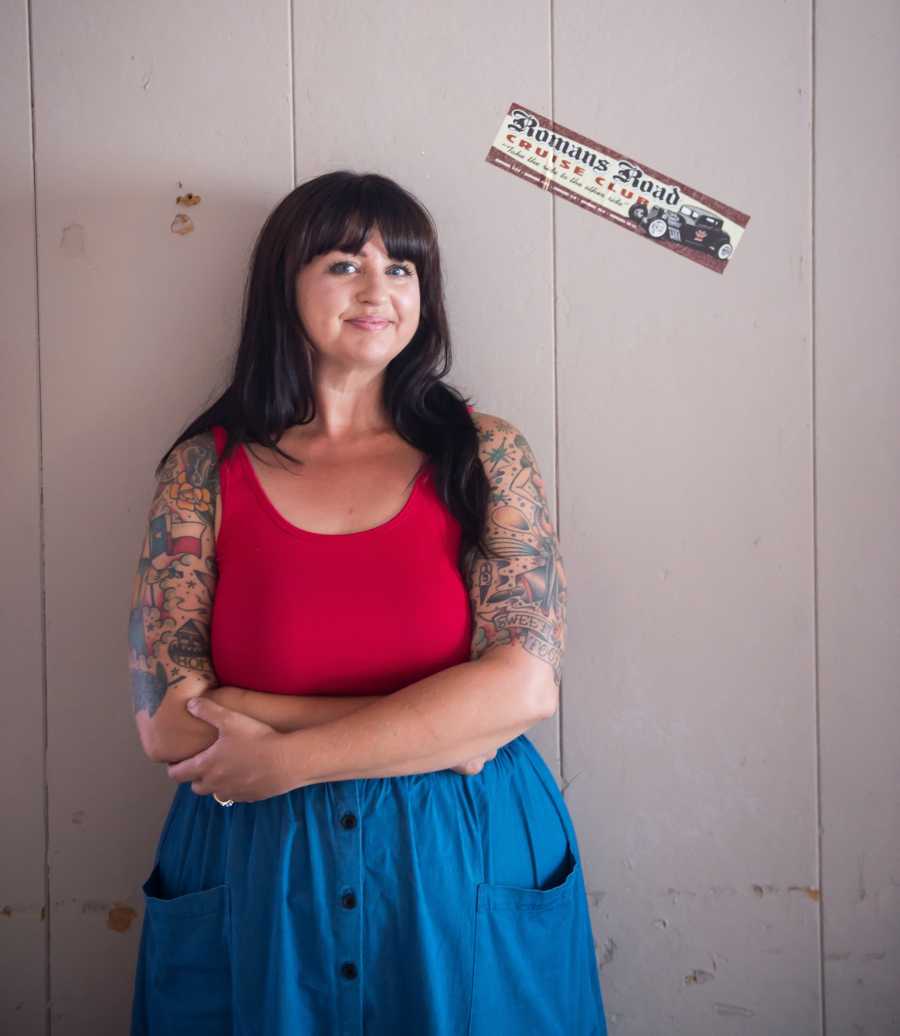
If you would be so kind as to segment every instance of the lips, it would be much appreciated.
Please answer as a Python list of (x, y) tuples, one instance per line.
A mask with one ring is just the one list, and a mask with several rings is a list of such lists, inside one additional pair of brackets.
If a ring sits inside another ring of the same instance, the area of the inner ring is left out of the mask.
[(369, 330), (380, 330), (388, 326), (390, 321), (383, 319), (357, 319), (348, 321), (355, 326)]
[(388, 320), (350, 320), (347, 322), (353, 324), (354, 327), (358, 327), (362, 330), (382, 330), (391, 322)]

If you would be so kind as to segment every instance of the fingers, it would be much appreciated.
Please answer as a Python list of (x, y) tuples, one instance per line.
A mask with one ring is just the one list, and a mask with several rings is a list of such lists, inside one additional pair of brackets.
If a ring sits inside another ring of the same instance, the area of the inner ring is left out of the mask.
[(496, 754), (496, 749), (488, 754), (475, 757), (465, 762), (450, 768), (453, 770), (464, 775), (477, 775), (483, 768), (484, 763), (495, 758)]

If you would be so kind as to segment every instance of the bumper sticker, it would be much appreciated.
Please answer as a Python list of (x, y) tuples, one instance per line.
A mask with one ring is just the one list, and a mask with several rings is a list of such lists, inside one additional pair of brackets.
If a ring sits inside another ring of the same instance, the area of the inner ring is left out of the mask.
[(722, 274), (725, 270), (751, 217), (682, 183), (513, 102), (507, 112), (486, 157), (486, 161), (653, 241)]

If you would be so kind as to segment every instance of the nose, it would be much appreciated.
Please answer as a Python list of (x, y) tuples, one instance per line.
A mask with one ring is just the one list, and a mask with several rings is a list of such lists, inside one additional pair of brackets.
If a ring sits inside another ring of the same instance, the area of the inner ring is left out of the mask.
[(377, 304), (383, 301), (388, 297), (387, 274), (378, 269), (376, 265), (372, 265), (366, 274), (361, 280), (358, 294), (358, 298), (361, 302), (366, 301)]

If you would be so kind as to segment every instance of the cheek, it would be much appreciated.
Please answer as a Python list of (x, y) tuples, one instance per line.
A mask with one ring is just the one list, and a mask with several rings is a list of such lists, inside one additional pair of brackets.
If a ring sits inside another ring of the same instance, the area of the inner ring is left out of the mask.
[(340, 314), (347, 308), (339, 286), (332, 283), (322, 282), (317, 284), (302, 287), (298, 293), (298, 305), (301, 312), (306, 314), (308, 320), (311, 325), (319, 325), (339, 319)]
[(403, 323), (415, 325), (419, 322), (421, 303), (419, 293), (414, 293), (408, 298), (404, 300), (402, 314)]

